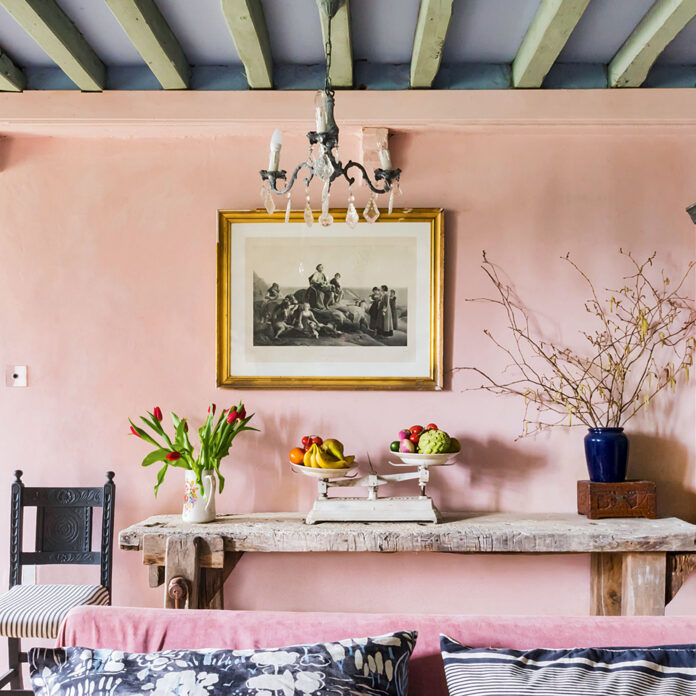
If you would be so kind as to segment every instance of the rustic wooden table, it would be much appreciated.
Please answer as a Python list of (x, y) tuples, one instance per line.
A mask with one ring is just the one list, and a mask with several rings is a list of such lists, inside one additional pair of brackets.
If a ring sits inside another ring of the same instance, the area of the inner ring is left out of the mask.
[(676, 518), (652, 519), (613, 519), (591, 520), (574, 514), (445, 513), (442, 524), (416, 523), (328, 523), (305, 525), (302, 515), (290, 513), (258, 513), (246, 515), (219, 515), (216, 521), (206, 524), (183, 523), (179, 515), (154, 516), (120, 531), (119, 542), (122, 550), (143, 551), (143, 562), (149, 569), (151, 587), (165, 585), (165, 607), (186, 606), (190, 608), (223, 608), (223, 583), (245, 552), (417, 552), (535, 554), (591, 554), (591, 613), (597, 615), (661, 615), (696, 564), (696, 526)]

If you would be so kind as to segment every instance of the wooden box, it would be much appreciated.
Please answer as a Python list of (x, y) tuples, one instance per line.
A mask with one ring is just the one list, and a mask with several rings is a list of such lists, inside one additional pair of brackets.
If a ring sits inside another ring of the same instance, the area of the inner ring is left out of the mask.
[(656, 483), (651, 481), (628, 481), (617, 483), (598, 483), (580, 479), (577, 483), (577, 499), (578, 513), (585, 515), (590, 519), (633, 517), (652, 519), (656, 517)]

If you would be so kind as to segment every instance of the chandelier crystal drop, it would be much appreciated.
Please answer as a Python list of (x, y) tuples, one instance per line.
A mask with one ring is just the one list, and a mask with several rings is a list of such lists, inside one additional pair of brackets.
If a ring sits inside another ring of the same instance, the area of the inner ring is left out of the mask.
[(264, 181), (264, 184), (262, 188), (261, 194), (264, 205), (269, 215), (273, 214), (276, 208), (275, 202), (272, 195), (269, 181)]
[(380, 214), (379, 209), (376, 202), (376, 195), (372, 192), (366, 206), (363, 212), (363, 216), (366, 221), (370, 223), (374, 223), (379, 218)]
[(329, 182), (326, 182), (323, 188), (322, 195), (322, 211), (319, 220), (320, 224), (324, 227), (330, 226), (333, 222), (333, 217), (329, 212), (330, 190), (330, 186)]
[(349, 186), (348, 204), (345, 221), (350, 229), (355, 229), (359, 221), (359, 216), (356, 208), (354, 202), (354, 196), (352, 192), (352, 186)]
[(307, 226), (307, 227), (311, 227), (313, 223), (313, 213), (310, 202), (310, 197), (309, 188), (307, 184), (306, 189), (306, 201), (304, 211), (304, 220)]
[(331, 183), (331, 178), (335, 170), (324, 147), (322, 145), (322, 151), (314, 166), (314, 174), (321, 180), (326, 183)]
[(331, 23), (340, 3), (332, 1), (324, 3), (328, 9), (329, 16), (326, 46), (326, 75), (324, 89), (316, 92), (314, 104), (316, 130), (308, 132), (309, 152), (307, 159), (296, 166), (289, 178), (286, 170), (280, 170), (280, 153), (282, 145), (282, 133), (276, 129), (271, 139), (269, 164), (268, 169), (259, 171), (263, 182), (262, 195), (263, 204), (270, 216), (277, 209), (272, 195), (287, 195), (286, 222), (289, 218), (290, 202), (290, 192), (302, 169), (306, 169), (304, 219), (308, 227), (314, 223), (314, 215), (310, 202), (309, 185), (315, 177), (323, 182), (321, 213), (318, 220), (322, 226), (329, 226), (334, 222), (329, 210), (331, 187), (336, 180), (341, 179), (347, 182), (349, 191), (346, 223), (352, 230), (358, 225), (359, 217), (354, 202), (352, 187), (359, 172), (370, 191), (370, 198), (363, 212), (364, 219), (373, 224), (381, 215), (376, 201), (379, 194), (389, 193), (388, 211), (392, 212), (394, 192), (400, 193), (399, 184), (401, 170), (392, 166), (390, 153), (385, 143), (378, 149), (381, 167), (374, 170), (372, 180), (362, 163), (350, 160), (344, 165), (338, 156), (339, 130), (334, 118), (335, 94), (330, 82), (331, 54)]

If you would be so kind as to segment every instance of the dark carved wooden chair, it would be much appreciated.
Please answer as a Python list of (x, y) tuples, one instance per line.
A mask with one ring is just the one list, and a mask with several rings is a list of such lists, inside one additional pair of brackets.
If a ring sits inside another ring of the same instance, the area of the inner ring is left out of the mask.
[[(71, 608), (84, 605), (110, 605), (114, 524), (113, 517), (115, 489), (113, 472), (106, 472), (107, 481), (103, 487), (75, 488), (25, 487), (21, 480), (22, 472), (16, 470), (11, 492), (10, 591), (0, 596), (0, 635), (8, 639), (8, 671), (0, 677), (0, 695), (27, 695), (33, 692), (23, 689), (21, 665), (27, 661), (27, 654), (21, 651), (21, 638), (51, 639), (57, 637), (61, 621)], [(96, 585), (21, 584), (22, 565), (83, 564), (100, 566), (100, 583)], [(35, 552), (23, 552), (23, 514), (26, 507), (36, 507), (36, 529)], [(92, 529), (93, 509), (102, 507), (101, 551), (92, 551)]]

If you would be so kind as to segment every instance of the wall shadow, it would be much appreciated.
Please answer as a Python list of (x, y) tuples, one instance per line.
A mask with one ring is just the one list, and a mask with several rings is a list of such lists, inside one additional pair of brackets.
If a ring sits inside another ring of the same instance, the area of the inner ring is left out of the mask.
[[(248, 435), (256, 437), (255, 442), (245, 440), (245, 447), (253, 447), (253, 453), (245, 463), (245, 473), (246, 507), (258, 511), (296, 511), (307, 512), (317, 495), (317, 480), (295, 471), (289, 463), (288, 452), (294, 447), (300, 446), (302, 435), (316, 433), (330, 433), (336, 429), (330, 413), (319, 413), (314, 416), (311, 431), (307, 427), (307, 416), (299, 410), (286, 410), (263, 413), (262, 421), (250, 422), (262, 432)], [(349, 446), (347, 453), (355, 454), (361, 464), (361, 474), (369, 473), (367, 456)], [(259, 476), (257, 470), (263, 466), (263, 475)], [(363, 489), (351, 489), (358, 492), (363, 495)]]
[[(245, 471), (246, 479), (245, 485), (248, 497), (248, 504), (251, 509), (272, 511), (277, 510), (290, 511), (300, 509), (300, 503), (306, 486), (314, 482), (304, 481), (305, 477), (293, 471), (288, 461), (287, 452), (293, 447), (299, 445), (298, 435), (301, 431), (302, 419), (299, 413), (287, 411), (264, 413), (262, 424), (251, 422), (251, 424), (260, 429), (261, 433), (248, 433), (257, 439), (253, 444), (253, 454), (249, 461)], [(257, 472), (261, 465), (264, 469), (263, 476), (259, 477)], [(263, 434), (272, 434), (271, 438)], [(259, 485), (262, 478), (263, 485)]]
[(630, 433), (630, 440), (628, 477), (632, 479), (641, 479), (655, 481), (657, 485), (657, 502), (658, 516), (675, 516), (690, 522), (696, 522), (696, 490), (690, 485), (691, 474), (688, 451), (684, 445), (672, 439), (640, 433)]
[(501, 509), (501, 495), (503, 490), (521, 486), (539, 470), (547, 465), (546, 453), (542, 451), (536, 454), (521, 452), (519, 448), (497, 438), (478, 440), (471, 438), (460, 438), (461, 450), (458, 461), (454, 468), (467, 468), (469, 473), (464, 491), (461, 486), (453, 486), (446, 476), (435, 475), (431, 477), (429, 488), (436, 498), (441, 509), (446, 510), (460, 509), (468, 491), (477, 487), (488, 494), (489, 502), (477, 512), (495, 512)]
[(3, 172), (7, 167), (10, 157), (11, 139), (6, 136), (0, 136), (0, 172)]
[(445, 235), (444, 248), (444, 297), (443, 365), (443, 390), (452, 391), (453, 374), (454, 328), (456, 324), (456, 304), (457, 290), (456, 286), (457, 280), (456, 268), (457, 254), (457, 235), (453, 233), (456, 226), (452, 217), (456, 218), (458, 213), (448, 210), (445, 215), (444, 230)]

